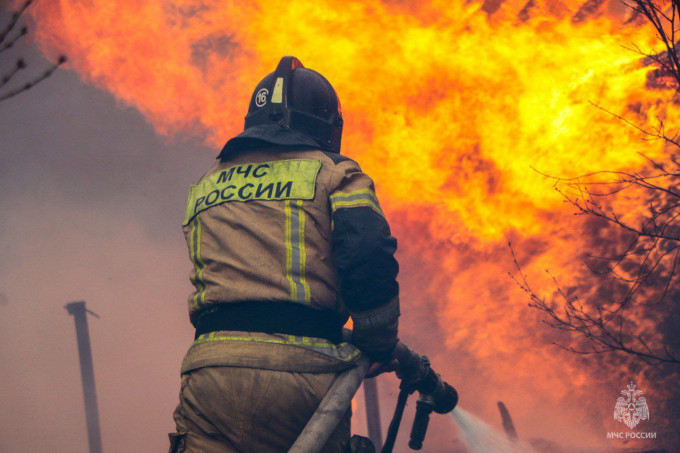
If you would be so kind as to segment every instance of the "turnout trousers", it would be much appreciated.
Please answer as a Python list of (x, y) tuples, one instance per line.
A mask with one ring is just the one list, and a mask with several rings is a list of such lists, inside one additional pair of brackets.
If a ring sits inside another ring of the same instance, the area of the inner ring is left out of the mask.
[[(251, 453), (286, 452), (291, 447), (325, 395), (338, 373), (306, 373), (227, 366), (208, 366), (191, 371), (182, 375), (179, 404), (174, 413), (177, 432), (170, 434), (170, 453)], [(323, 452), (332, 453), (345, 451), (350, 439), (351, 407), (325, 445)]]

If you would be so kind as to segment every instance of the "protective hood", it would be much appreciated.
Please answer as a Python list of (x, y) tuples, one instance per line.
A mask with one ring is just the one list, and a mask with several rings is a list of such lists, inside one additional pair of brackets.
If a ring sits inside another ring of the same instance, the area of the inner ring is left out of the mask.
[(251, 127), (229, 140), (222, 149), (217, 158), (220, 159), (233, 152), (240, 150), (260, 147), (270, 145), (307, 147), (319, 149), (319, 144), (312, 137), (297, 131), (290, 129), (286, 129), (276, 124), (265, 124)]

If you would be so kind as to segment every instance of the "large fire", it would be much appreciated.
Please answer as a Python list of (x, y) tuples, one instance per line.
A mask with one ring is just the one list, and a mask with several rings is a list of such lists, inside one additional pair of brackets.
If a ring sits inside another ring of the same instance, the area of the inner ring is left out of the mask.
[[(513, 268), (505, 242), (510, 237), (529, 262), (523, 263), (528, 275), (540, 275), (535, 286), (549, 294), (554, 288), (542, 271), (547, 268), (567, 282), (584, 272), (578, 254), (585, 245), (582, 225), (542, 173), (567, 177), (594, 171), (636, 169), (645, 162), (640, 153), (653, 157), (663, 153), (663, 143), (642, 141), (639, 133), (595, 105), (648, 127), (678, 108), (661, 101), (669, 95), (646, 87), (648, 68), (640, 63), (641, 56), (627, 48), (635, 44), (648, 51), (657, 45), (652, 31), (634, 20), (618, 1), (440, 1), (423, 2), (328, 0), (310, 2), (195, 0), (114, 0), (106, 2), (63, 0), (39, 2), (34, 9), (39, 43), (47, 53), (65, 52), (80, 76), (141, 110), (162, 134), (193, 132), (217, 148), (240, 129), (252, 88), (285, 55), (293, 55), (328, 78), (340, 94), (346, 121), (342, 152), (356, 159), (374, 179), (385, 209), (401, 242), (404, 338), (414, 338), (428, 326), (436, 326), (446, 348), (431, 353), (462, 388), (486, 393), (487, 400), (463, 403), (491, 417), (494, 399), (505, 398), (511, 410), (515, 407), (526, 424), (545, 430), (556, 429), (535, 415), (551, 413), (554, 404), (570, 422), (586, 415), (584, 404), (572, 397), (594, 400), (596, 383), (608, 382), (612, 404), (625, 378), (602, 382), (603, 368), (549, 346), (554, 334), (542, 326), (506, 273)], [(419, 342), (433, 351), (436, 340)], [(445, 360), (452, 357), (458, 360), (449, 366)]]

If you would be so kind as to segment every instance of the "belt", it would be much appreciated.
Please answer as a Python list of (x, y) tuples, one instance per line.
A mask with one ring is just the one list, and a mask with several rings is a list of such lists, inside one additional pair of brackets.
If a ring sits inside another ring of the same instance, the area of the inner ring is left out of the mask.
[(297, 303), (290, 302), (257, 301), (230, 303), (217, 303), (203, 310), (197, 318), (195, 338), (207, 333), (224, 330), (283, 334), (327, 339), (336, 345), (342, 341), (342, 328), (344, 322), (338, 313), (328, 310), (321, 310)]

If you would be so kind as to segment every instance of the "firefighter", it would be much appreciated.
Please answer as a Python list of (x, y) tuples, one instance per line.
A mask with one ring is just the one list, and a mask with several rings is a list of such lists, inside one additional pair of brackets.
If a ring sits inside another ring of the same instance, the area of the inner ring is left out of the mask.
[[(183, 227), (193, 267), (190, 278), (195, 290), (188, 298), (190, 321), (196, 329), (195, 340), (182, 362), (180, 402), (174, 414), (177, 432), (170, 435), (172, 452), (280, 452), (289, 450), (338, 374), (355, 365), (362, 352), (372, 360), (369, 376), (385, 371), (397, 339), (399, 310), (396, 244), (375, 193), (374, 184), (355, 161), (340, 154), (343, 121), (340, 103), (332, 85), (320, 74), (303, 66), (295, 57), (283, 57), (275, 71), (265, 77), (253, 91), (243, 132), (227, 142), (211, 169), (190, 189)], [(350, 410), (324, 446), (324, 452), (350, 452)], [(351, 315), (353, 322), (352, 342), (343, 342), (341, 329)]]

